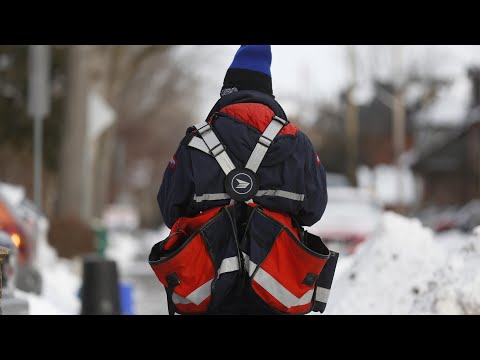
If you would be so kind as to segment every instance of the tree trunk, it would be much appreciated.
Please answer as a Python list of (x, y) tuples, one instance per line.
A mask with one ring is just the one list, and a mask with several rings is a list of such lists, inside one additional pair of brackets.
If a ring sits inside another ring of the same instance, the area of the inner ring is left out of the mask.
[(85, 155), (84, 151), (86, 138), (86, 120), (87, 88), (88, 84), (87, 77), (87, 61), (84, 51), (84, 46), (74, 45), (69, 50), (68, 56), (67, 83), (67, 94), (64, 132), (60, 163), (57, 214), (63, 216), (72, 215), (87, 220), (86, 207), (85, 209), (84, 179)]

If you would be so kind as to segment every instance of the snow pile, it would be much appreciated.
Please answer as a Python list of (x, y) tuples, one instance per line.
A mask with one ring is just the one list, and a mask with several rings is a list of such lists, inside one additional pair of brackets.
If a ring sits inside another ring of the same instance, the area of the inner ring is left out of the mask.
[(127, 231), (108, 231), (108, 245), (105, 254), (108, 259), (114, 260), (121, 269), (126, 269), (130, 267), (137, 260), (140, 249), (141, 243), (136, 237), (134, 233)]
[(72, 271), (72, 262), (66, 259), (59, 259), (55, 257), (55, 259), (47, 266), (39, 269), (42, 277), (42, 294), (38, 295), (21, 291), (17, 289), (15, 291), (15, 297), (29, 301), (29, 315), (76, 315), (80, 313), (81, 302), (77, 296), (81, 283), (79, 276)]
[(15, 297), (21, 299), (28, 301), (29, 305), (29, 310), (28, 315), (69, 315), (58, 308), (47, 299), (44, 297), (31, 293), (24, 292), (20, 290), (15, 290)]
[(480, 241), (480, 225), (476, 227), (475, 227), (473, 231), (473, 234), (477, 236), (479, 241)]
[(477, 238), (453, 232), (436, 238), (430, 229), (423, 227), (419, 220), (406, 218), (388, 211), (383, 217), (380, 230), (372, 235), (364, 244), (360, 246), (357, 253), (350, 259), (351, 265), (335, 277), (331, 295), (325, 314), (463, 314), (480, 313), (480, 242)]
[(139, 230), (135, 232), (111, 230), (108, 234), (108, 245), (106, 251), (106, 257), (110, 259), (115, 260), (119, 268), (121, 275), (132, 275), (153, 274), (148, 262), (148, 256), (152, 247), (158, 242), (164, 240), (170, 234), (170, 229), (165, 226), (163, 226), (157, 230)]
[(480, 263), (480, 243), (479, 239), (472, 236), (467, 236), (458, 232), (453, 232), (441, 235), (436, 239), (445, 252), (445, 262), (442, 264), (438, 264), (434, 277), (428, 282), (428, 288), (419, 294), (414, 305), (415, 312), (441, 314), (480, 314), (480, 270), (478, 266)]
[(42, 293), (40, 297), (32, 294), (23, 294), (23, 298), (27, 298), (30, 304), (30, 313), (34, 315), (52, 314), (79, 314), (81, 305), (78, 297), (78, 293), (81, 285), (80, 269), (80, 265), (77, 261), (59, 258), (55, 250), (47, 243), (46, 239), (42, 239), (38, 244), (37, 265), (42, 277)]
[(62, 313), (75, 315), (80, 313), (80, 299), (78, 298), (78, 294), (81, 284), (81, 278), (71, 270), (73, 265), (69, 260), (63, 259), (58, 259), (57, 263), (53, 263), (47, 268), (41, 269), (43, 284), (42, 296), (50, 302)]
[(25, 189), (24, 187), (13, 184), (8, 183), (0, 182), (0, 195), (2, 195), (8, 202), (10, 204), (13, 206), (18, 206), (25, 197)]

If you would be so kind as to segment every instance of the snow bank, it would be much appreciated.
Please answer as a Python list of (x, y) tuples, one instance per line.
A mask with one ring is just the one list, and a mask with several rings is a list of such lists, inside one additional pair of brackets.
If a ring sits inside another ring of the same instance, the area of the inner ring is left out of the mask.
[(115, 261), (122, 269), (126, 269), (134, 263), (138, 256), (141, 244), (140, 242), (133, 233), (126, 231), (108, 231), (108, 245), (105, 254), (107, 258)]
[(165, 226), (163, 226), (157, 230), (141, 230), (133, 232), (125, 231), (109, 231), (108, 236), (108, 246), (106, 250), (106, 257), (110, 259), (115, 260), (120, 270), (121, 275), (132, 275), (153, 274), (148, 262), (148, 256), (152, 247), (158, 242), (163, 240), (170, 234), (170, 229)]
[(325, 314), (465, 314), (480, 313), (480, 241), (474, 237), (458, 233), (450, 233), (435, 238), (433, 231), (423, 226), (418, 219), (409, 219), (388, 211), (383, 217), (380, 230), (371, 236), (347, 262), (352, 262), (350, 266), (337, 274), (334, 280), (331, 296)]
[(473, 231), (474, 235), (476, 235), (477, 236), (479, 241), (480, 241), (480, 226), (476, 226), (478, 227), (475, 227)]
[(80, 266), (76, 261), (59, 258), (55, 250), (47, 243), (45, 238), (45, 241), (39, 241), (37, 250), (38, 252), (37, 262), (42, 278), (43, 285), (41, 297), (37, 297), (31, 294), (27, 294), (31, 309), (31, 314), (38, 315), (55, 313), (58, 314), (70, 314), (75, 315), (80, 313), (81, 304), (77, 294), (81, 285)]
[(15, 292), (15, 297), (21, 299), (28, 301), (29, 305), (29, 315), (68, 315), (68, 313), (65, 313), (43, 296), (39, 296), (35, 294), (24, 292), (17, 289)]
[(80, 313), (81, 304), (78, 294), (81, 284), (81, 278), (71, 270), (73, 265), (66, 259), (59, 259), (58, 262), (47, 268), (42, 270), (43, 286), (42, 296), (56, 307), (61, 313), (76, 315)]
[(18, 206), (25, 197), (25, 188), (21, 186), (14, 184), (0, 182), (0, 195), (4, 196), (9, 203), (13, 206)]

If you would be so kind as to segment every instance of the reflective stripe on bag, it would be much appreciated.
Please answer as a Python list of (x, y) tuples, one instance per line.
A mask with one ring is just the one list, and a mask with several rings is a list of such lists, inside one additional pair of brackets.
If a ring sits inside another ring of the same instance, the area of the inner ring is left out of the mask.
[[(172, 314), (176, 312), (182, 314), (205, 313), (214, 307), (235, 284), (235, 273), (240, 269), (238, 254), (232, 229), (232, 223), (226, 209), (218, 207), (204, 212), (192, 218), (180, 218), (173, 226), (169, 237), (153, 246), (149, 258), (149, 262), (156, 276), (166, 289), (169, 312)], [(212, 295), (212, 288), (214, 284), (221, 285), (213, 287), (217, 290)]]
[(316, 289), (314, 311), (324, 312), (326, 307), (330, 292), (338, 259), (339, 253), (330, 250), (330, 256), (322, 271), (319, 276)]
[[(192, 304), (199, 305), (208, 298), (211, 294), (211, 285), (214, 279), (212, 278), (204, 284), (199, 287), (193, 291), (188, 295), (186, 297), (182, 297), (174, 292), (172, 298), (173, 302), (176, 304), (183, 304), (181, 305)], [(219, 269), (217, 279), (222, 274), (239, 270), (239, 261), (237, 257), (231, 257), (223, 260), (221, 265)]]
[(253, 280), (257, 285), (261, 287), (284, 306), (287, 308), (291, 308), (295, 306), (299, 306), (308, 304), (312, 302), (313, 294), (314, 290), (308, 290), (299, 298), (292, 293), (271, 275), (260, 267), (257, 270), (257, 264), (256, 264), (250, 260), (247, 254), (243, 253), (245, 260), (246, 268), (250, 277), (251, 277), (255, 271), (255, 276)]
[(245, 267), (249, 275), (253, 292), (269, 307), (281, 313), (288, 314), (302, 314), (311, 311), (315, 302), (315, 295), (318, 278), (331, 253), (319, 238), (314, 249), (300, 241), (300, 235), (293, 224), (291, 218), (286, 214), (256, 207), (250, 218), (243, 245), (245, 262)]

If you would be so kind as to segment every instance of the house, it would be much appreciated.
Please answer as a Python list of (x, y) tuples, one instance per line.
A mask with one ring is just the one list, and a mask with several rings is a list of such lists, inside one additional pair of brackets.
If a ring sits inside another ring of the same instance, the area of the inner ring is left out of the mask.
[[(422, 195), (420, 202), (421, 207), (437, 206), (439, 207), (461, 205), (475, 198), (480, 198), (480, 68), (471, 68), (468, 72), (471, 88), (470, 104), (464, 101), (465, 106), (462, 111), (449, 117), (449, 122), (456, 121), (456, 126), (446, 126), (445, 122), (440, 126), (431, 126), (429, 131), (424, 126), (422, 138), (426, 141), (419, 141), (419, 149), (418, 154), (412, 163), (412, 168), (416, 176), (421, 181)], [(455, 102), (450, 98), (441, 100), (437, 107), (452, 108)], [(436, 115), (430, 118), (434, 121), (438, 120), (441, 115), (445, 116), (445, 112), (439, 111), (431, 111)], [(463, 100), (469, 100), (467, 95)]]
[[(393, 139), (393, 127), (392, 96), (395, 87), (391, 83), (378, 80), (374, 82), (371, 96), (360, 104), (356, 104), (358, 116), (358, 155), (356, 161), (357, 165), (365, 165), (371, 168), (383, 164), (395, 164), (395, 153)], [(346, 171), (346, 165), (347, 155), (345, 142), (346, 138), (345, 119), (347, 102), (345, 91), (340, 95), (338, 107), (324, 106), (319, 109), (318, 117), (314, 127), (309, 135), (314, 139), (318, 138), (322, 140), (316, 142), (322, 161), (330, 171), (342, 173)], [(432, 101), (441, 87), (445, 85), (446, 81), (439, 79), (413, 80), (406, 86), (405, 93), (406, 116), (405, 143), (404, 147), (405, 151), (411, 150), (415, 143), (415, 131), (414, 116)]]
[[(375, 81), (375, 94), (369, 103), (363, 104), (358, 107), (359, 123), (359, 163), (372, 167), (382, 164), (395, 164), (395, 154), (394, 145), (392, 140), (393, 124), (393, 114), (392, 110), (391, 97), (394, 92), (393, 84)], [(412, 123), (410, 114), (414, 111), (407, 106), (406, 111), (405, 150), (410, 150), (413, 145)]]
[(422, 207), (433, 206), (439, 206), (462, 205), (475, 198), (480, 198), (480, 117), (465, 125), (442, 142), (432, 147), (417, 158), (413, 164), (412, 168), (414, 172), (421, 180), (423, 192), (421, 203)]

